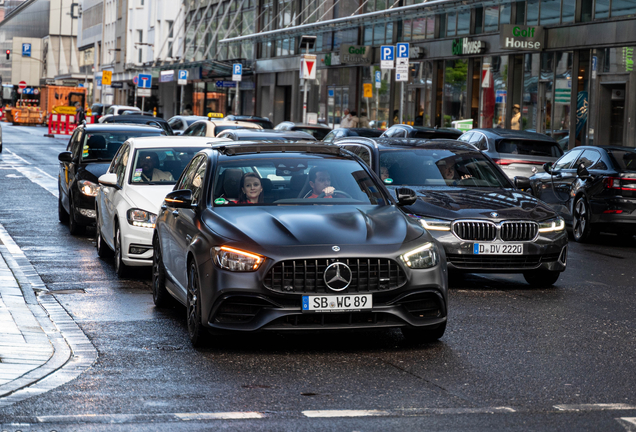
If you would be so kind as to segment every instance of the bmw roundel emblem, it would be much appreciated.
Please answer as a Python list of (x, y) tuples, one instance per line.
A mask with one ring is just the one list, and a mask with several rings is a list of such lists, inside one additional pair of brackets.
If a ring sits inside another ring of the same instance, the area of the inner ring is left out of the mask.
[(340, 247), (338, 246), (333, 246), (332, 249), (335, 253), (336, 252), (340, 251)]
[(496, 212), (491, 212), (490, 215), (490, 217), (496, 218), (500, 215)]

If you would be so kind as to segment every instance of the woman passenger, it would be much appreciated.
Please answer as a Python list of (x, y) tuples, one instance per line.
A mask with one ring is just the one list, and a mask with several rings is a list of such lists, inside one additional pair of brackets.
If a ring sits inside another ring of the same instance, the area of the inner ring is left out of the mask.
[(240, 184), (240, 192), (236, 204), (250, 204), (263, 203), (264, 200), (262, 183), (260, 177), (256, 173), (250, 172), (251, 173), (246, 173), (241, 177)]

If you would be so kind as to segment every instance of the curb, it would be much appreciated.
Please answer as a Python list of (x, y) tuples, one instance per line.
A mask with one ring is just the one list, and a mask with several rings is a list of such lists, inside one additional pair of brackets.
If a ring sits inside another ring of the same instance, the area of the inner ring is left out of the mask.
[[(68, 313), (47, 288), (22, 251), (8, 234), (4, 227), (0, 224), (0, 254), (13, 274), (22, 294), (24, 305), (20, 305), (17, 296), (13, 296), (13, 306), (20, 307), (20, 311), (9, 310), (14, 315), (24, 317), (16, 325), (24, 337), (29, 334), (37, 337), (41, 332), (45, 336), (52, 350), (52, 355), (46, 360), (24, 373), (17, 372), (14, 379), (0, 386), (0, 407), (4, 407), (51, 390), (74, 379), (90, 367), (98, 357), (97, 351), (90, 341)], [(33, 318), (40, 328), (33, 328)], [(24, 315), (30, 313), (31, 317)], [(15, 363), (19, 365), (19, 360)]]

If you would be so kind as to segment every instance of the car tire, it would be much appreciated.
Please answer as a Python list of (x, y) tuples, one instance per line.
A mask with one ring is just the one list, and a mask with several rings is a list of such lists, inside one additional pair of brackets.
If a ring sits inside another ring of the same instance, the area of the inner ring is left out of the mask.
[(165, 284), (166, 277), (165, 272), (165, 268), (162, 259), (162, 253), (160, 243), (157, 235), (155, 235), (153, 239), (153, 256), (152, 281), (153, 301), (156, 307), (160, 308), (170, 306), (173, 304), (172, 297), (167, 290)]
[(85, 230), (85, 226), (77, 222), (75, 218), (75, 211), (74, 207), (73, 202), (70, 195), (69, 196), (69, 228), (70, 234), (75, 236), (83, 234)]
[(402, 327), (401, 330), (402, 334), (407, 341), (413, 343), (430, 343), (435, 342), (443, 336), (445, 332), (447, 323), (445, 322), (434, 329), (423, 328), (409, 327)]
[(123, 255), (121, 245), (121, 232), (117, 223), (115, 226), (115, 235), (114, 239), (115, 251), (115, 270), (118, 277), (121, 278), (125, 277), (128, 271), (128, 267), (123, 261)]
[(590, 240), (594, 237), (594, 231), (590, 219), (591, 214), (589, 206), (585, 198), (581, 196), (576, 199), (573, 209), (572, 218), (573, 216), (572, 225), (572, 229), (573, 237), (576, 242), (586, 242)]
[(58, 200), (58, 218), (60, 222), (64, 224), (68, 224), (69, 222), (69, 214), (64, 208), (62, 203), (61, 192), (60, 190)]
[(537, 288), (546, 288), (551, 286), (557, 281), (559, 277), (561, 272), (558, 271), (540, 270), (529, 272), (524, 272), (523, 274), (524, 278), (532, 287)]
[(106, 243), (104, 242), (100, 227), (99, 218), (96, 211), (97, 220), (96, 225), (96, 245), (98, 256), (103, 259), (108, 258), (112, 256), (112, 251)]
[(202, 323), (201, 297), (200, 292), (200, 281), (195, 262), (192, 260), (189, 265), (188, 278), (188, 286), (186, 303), (187, 317), (187, 323), (188, 331), (191, 342), (194, 347), (201, 347), (206, 345), (208, 338), (208, 334)]

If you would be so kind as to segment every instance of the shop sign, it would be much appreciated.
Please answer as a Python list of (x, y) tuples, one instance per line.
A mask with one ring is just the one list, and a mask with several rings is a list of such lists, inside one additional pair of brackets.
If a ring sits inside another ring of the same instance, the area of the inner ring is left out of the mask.
[(544, 31), (542, 26), (508, 25), (503, 25), (500, 35), (500, 48), (508, 50), (532, 50), (539, 51), (543, 49), (544, 45)]
[(325, 61), (324, 61), (326, 66), (336, 66), (341, 64), (340, 56), (337, 54), (333, 53), (329, 53), (325, 55)]
[(368, 46), (348, 45), (344, 44), (341, 45), (339, 54), (340, 58), (340, 62), (343, 64), (372, 64), (372, 47)]
[(460, 39), (454, 39), (452, 42), (452, 55), (465, 55), (478, 54), (484, 52), (486, 49), (486, 43), (483, 41), (472, 41), (467, 38)]
[(123, 88), (123, 82), (112, 82), (111, 85), (112, 88)]
[(473, 127), (473, 119), (463, 119), (465, 120), (461, 120), (453, 121), (451, 123), (451, 127), (459, 130), (463, 132), (465, 132), (472, 129)]
[(160, 77), (159, 82), (163, 83), (168, 82), (172, 82), (174, 79), (174, 70), (166, 70), (164, 71), (160, 71)]

